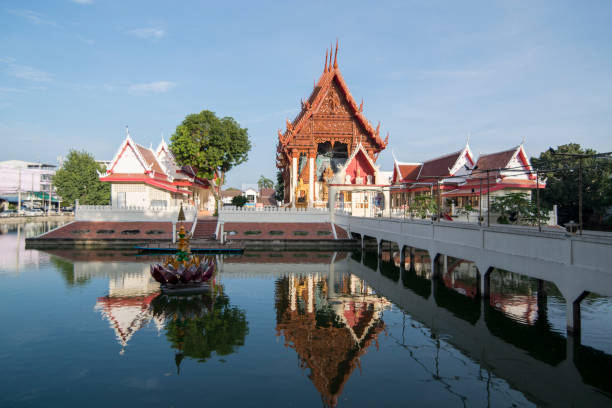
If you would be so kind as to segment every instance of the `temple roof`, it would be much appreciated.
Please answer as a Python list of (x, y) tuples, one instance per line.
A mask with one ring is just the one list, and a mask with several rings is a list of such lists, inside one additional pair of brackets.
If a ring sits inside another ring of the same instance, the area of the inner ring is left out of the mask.
[[(209, 189), (209, 185), (204, 179), (198, 178), (194, 169), (189, 166), (178, 166), (172, 153), (163, 138), (157, 149), (147, 148), (134, 142), (128, 131), (124, 140), (110, 163), (106, 172), (100, 175), (100, 180), (107, 182), (142, 182), (177, 193), (190, 193), (176, 187), (198, 185)], [(116, 165), (123, 160), (133, 164), (120, 170)], [(125, 155), (126, 151), (131, 151), (134, 155)]]
[(381, 150), (387, 146), (388, 142), (388, 136), (383, 140), (380, 136), (380, 123), (375, 129), (367, 119), (363, 113), (363, 102), (359, 106), (355, 101), (338, 67), (337, 59), (338, 49), (338, 43), (336, 43), (334, 61), (332, 65), (332, 50), (326, 51), (325, 64), (323, 72), (316, 83), (310, 96), (306, 102), (302, 101), (302, 109), (292, 122), (287, 121), (287, 126), (285, 132), (281, 134), (279, 129), (279, 139), (280, 145), (285, 145), (290, 142), (293, 138), (302, 128), (310, 117), (318, 111), (333, 84), (336, 83), (346, 99), (351, 112), (363, 127), (368, 135), (373, 141), (376, 147)]
[(405, 163), (395, 162), (395, 170), (401, 177), (399, 181), (404, 183), (430, 181), (456, 175), (461, 171), (463, 156), (472, 165), (474, 164), (470, 147), (467, 143), (465, 147), (460, 150), (437, 157), (421, 163)]
[(482, 155), (480, 155), (475, 167), (475, 170), (470, 177), (471, 179), (486, 178), (487, 176), (486, 170), (491, 170), (488, 175), (491, 177), (503, 176), (503, 169), (517, 166), (511, 166), (511, 161), (515, 156), (521, 164), (517, 170), (523, 168), (530, 172), (533, 171), (522, 144), (508, 150)]

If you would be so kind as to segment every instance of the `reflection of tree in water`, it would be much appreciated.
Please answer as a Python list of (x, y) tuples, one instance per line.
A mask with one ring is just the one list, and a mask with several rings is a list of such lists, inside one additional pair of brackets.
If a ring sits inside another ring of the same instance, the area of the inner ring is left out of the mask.
[(277, 318), (277, 336), (284, 335), (286, 346), (296, 350), (302, 369), (310, 368), (309, 377), (321, 395), (323, 404), (331, 407), (336, 406), (344, 386), (357, 366), (361, 370), (360, 357), (367, 352), (370, 345), (375, 342), (378, 350), (377, 336), (385, 327), (382, 317), (382, 311), (388, 304), (387, 300), (376, 295), (359, 279), (352, 275), (344, 274), (337, 276), (338, 280), (322, 278), (318, 275), (285, 277), (276, 281), (275, 302)]
[(78, 285), (83, 285), (87, 283), (90, 279), (89, 277), (82, 276), (76, 279), (75, 278), (74, 269), (74, 265), (73, 263), (55, 256), (51, 256), (50, 261), (58, 271), (63, 278), (65, 282), (68, 287), (72, 287)]
[(235, 353), (238, 347), (244, 345), (245, 338), (248, 333), (248, 324), (244, 311), (230, 304), (229, 299), (224, 293), (220, 285), (208, 292), (186, 296), (171, 296), (160, 294), (150, 303), (154, 316), (163, 318), (165, 322), (166, 337), (170, 342), (172, 348), (177, 350), (175, 356), (178, 371), (180, 372), (180, 363), (186, 356), (201, 362), (205, 362), (215, 354), (221, 356)]

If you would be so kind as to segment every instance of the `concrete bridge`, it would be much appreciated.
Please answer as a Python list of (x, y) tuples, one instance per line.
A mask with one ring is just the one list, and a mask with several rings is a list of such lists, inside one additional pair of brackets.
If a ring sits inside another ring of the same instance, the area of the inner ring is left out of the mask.
[(383, 241), (396, 243), (400, 251), (401, 265), (405, 263), (406, 251), (415, 248), (428, 250), (431, 262), (432, 279), (438, 278), (442, 272), (445, 257), (449, 256), (474, 262), (478, 270), (480, 295), (486, 299), (490, 293), (490, 273), (496, 268), (505, 270), (554, 283), (563, 295), (567, 305), (567, 334), (580, 335), (580, 302), (590, 291), (605, 296), (612, 296), (612, 237), (605, 235), (575, 235), (559, 231), (548, 230), (540, 232), (535, 228), (495, 225), (490, 227), (454, 222), (407, 219), (357, 217), (336, 212), (331, 214), (332, 221), (344, 228), (351, 234), (360, 236), (363, 244), (367, 238), (376, 239), (380, 256)]
[[(612, 392), (612, 384), (606, 371), (612, 361), (612, 357), (591, 348), (579, 345), (571, 335), (567, 338), (550, 330), (546, 325), (546, 316), (538, 316), (538, 321), (532, 326), (521, 324), (507, 317), (500, 311), (477, 299), (471, 299), (445, 287), (443, 283), (420, 277), (413, 272), (401, 268), (395, 280), (382, 274), (385, 262), (379, 259), (376, 271), (352, 257), (336, 264), (337, 269), (347, 270), (363, 279), (379, 294), (387, 298), (414, 319), (429, 328), (433, 334), (443, 337), (451, 344), (527, 395), (530, 400), (541, 406), (607, 406), (610, 398), (604, 394)], [(599, 373), (593, 373), (593, 367), (602, 367)], [(540, 313), (544, 313), (545, 308), (538, 308)]]

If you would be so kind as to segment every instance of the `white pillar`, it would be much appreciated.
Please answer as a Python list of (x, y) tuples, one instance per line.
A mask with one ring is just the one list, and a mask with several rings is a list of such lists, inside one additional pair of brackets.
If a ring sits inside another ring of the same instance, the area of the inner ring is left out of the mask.
[(384, 199), (385, 213), (389, 215), (389, 217), (391, 213), (389, 212), (391, 211), (390, 206), (390, 194), (389, 190), (385, 190), (383, 191)]
[(314, 201), (314, 157), (309, 157), (308, 161), (309, 169), (309, 181), (308, 179), (309, 187), (309, 194), (308, 198), (309, 202), (308, 206), (312, 206)]
[(295, 189), (297, 185), (297, 159), (296, 157), (292, 157), (292, 166), (291, 170), (290, 187), (290, 196), (291, 206), (294, 207), (295, 205)]
[(172, 224), (172, 243), (176, 243), (176, 221), (173, 221)]

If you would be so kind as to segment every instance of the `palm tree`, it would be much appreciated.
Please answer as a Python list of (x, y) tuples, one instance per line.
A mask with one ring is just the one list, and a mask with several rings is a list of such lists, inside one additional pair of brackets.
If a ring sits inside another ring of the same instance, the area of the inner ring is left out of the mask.
[(259, 190), (260, 190), (264, 188), (272, 188), (274, 187), (274, 183), (271, 179), (267, 178), (263, 175), (261, 175), (261, 176), (257, 183)]

